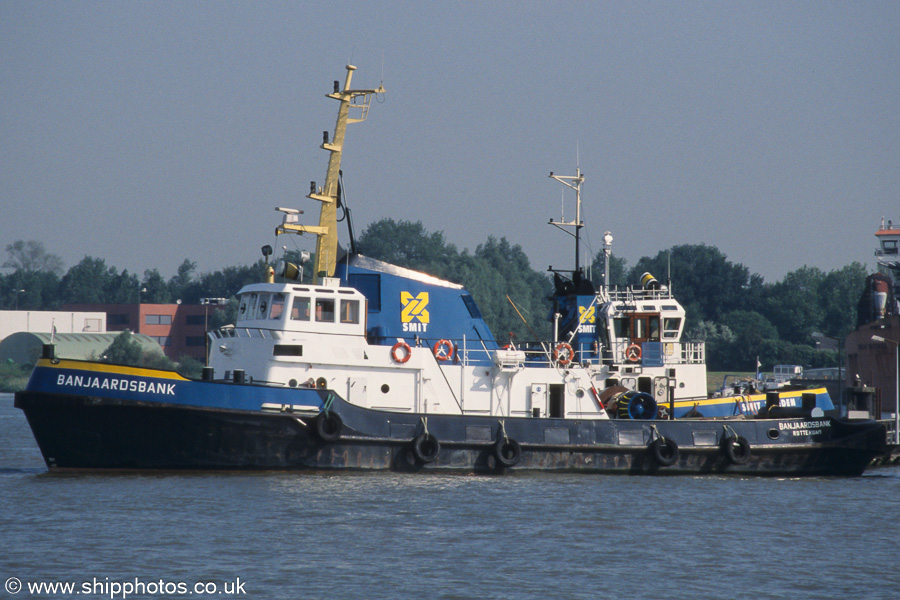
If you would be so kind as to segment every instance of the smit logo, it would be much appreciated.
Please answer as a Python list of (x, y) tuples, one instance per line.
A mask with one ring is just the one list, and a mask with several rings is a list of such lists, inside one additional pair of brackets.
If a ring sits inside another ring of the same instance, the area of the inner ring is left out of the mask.
[(577, 330), (581, 333), (596, 333), (595, 323), (596, 319), (595, 314), (595, 306), (592, 305), (588, 307), (579, 306), (579, 324)]
[(429, 313), (427, 309), (429, 301), (429, 292), (421, 292), (415, 296), (408, 292), (401, 292), (401, 303), (403, 306), (401, 313), (401, 321), (403, 324), (403, 330), (411, 332), (426, 332), (429, 321)]
[(587, 307), (579, 306), (579, 322), (583, 324), (584, 323), (595, 323), (595, 306), (592, 306)]

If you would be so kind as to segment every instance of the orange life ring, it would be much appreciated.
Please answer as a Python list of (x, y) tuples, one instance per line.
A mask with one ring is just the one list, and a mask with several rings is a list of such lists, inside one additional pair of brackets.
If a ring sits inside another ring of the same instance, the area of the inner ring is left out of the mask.
[(630, 362), (636, 362), (640, 360), (642, 355), (641, 347), (637, 344), (632, 344), (626, 348), (625, 353), (626, 360)]
[(558, 344), (554, 350), (553, 357), (555, 362), (564, 366), (570, 363), (574, 356), (574, 352), (570, 344), (563, 342)]
[[(391, 356), (394, 361), (401, 364), (406, 363), (410, 359), (411, 355), (411, 348), (406, 342), (402, 341), (398, 341), (392, 348), (391, 352)], [(402, 349), (404, 352), (402, 356), (398, 356), (398, 350)]]
[(453, 344), (448, 340), (442, 339), (435, 343), (433, 350), (433, 354), (438, 361), (446, 361), (452, 358), (454, 354), (454, 349)]

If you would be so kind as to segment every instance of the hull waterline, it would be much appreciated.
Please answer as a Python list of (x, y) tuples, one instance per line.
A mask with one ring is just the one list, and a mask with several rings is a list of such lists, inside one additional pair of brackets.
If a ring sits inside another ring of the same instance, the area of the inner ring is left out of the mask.
[[(323, 438), (317, 426), (318, 416), (232, 410), (96, 397), (19, 392), (15, 404), (25, 412), (49, 469), (299, 470), (303, 471), (370, 470), (497, 473), (539, 471), (639, 474), (723, 474), (779, 476), (858, 475), (884, 450), (885, 428), (873, 422), (849, 423), (830, 418), (769, 420), (583, 421), (564, 419), (531, 419), (436, 415), (392, 414), (356, 407), (333, 397), (329, 415), (339, 423), (337, 435), (332, 430)], [(732, 456), (723, 445), (731, 435), (748, 441), (747, 455)], [(659, 437), (676, 445), (676, 451), (660, 457), (653, 444)], [(438, 448), (416, 447), (426, 435)]]

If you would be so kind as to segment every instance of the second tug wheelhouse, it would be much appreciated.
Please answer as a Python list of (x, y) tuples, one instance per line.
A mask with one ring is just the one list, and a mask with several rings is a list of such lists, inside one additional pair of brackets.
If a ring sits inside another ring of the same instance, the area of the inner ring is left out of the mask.
[[(200, 382), (173, 373), (59, 359), (49, 347), (15, 404), (25, 412), (50, 468), (250, 468), (444, 470), (462, 471), (557, 470), (645, 473), (859, 474), (885, 447), (885, 428), (873, 422), (850, 423), (833, 417), (833, 405), (824, 388), (708, 399), (703, 343), (682, 341), (685, 313), (669, 289), (646, 273), (641, 286), (627, 289), (595, 288), (576, 270), (554, 274), (553, 341), (523, 344), (495, 340), (471, 295), (458, 284), (339, 249), (337, 233), (340, 165), (347, 124), (365, 120), (372, 95), (384, 89), (352, 90), (353, 67), (348, 65), (345, 83), (327, 96), (340, 102), (334, 136), (325, 135), (322, 148), (331, 154), (324, 187), (313, 183), (308, 197), (322, 204), (318, 226), (301, 225), (297, 209), (284, 208), (277, 234), (311, 234), (318, 237), (311, 281), (304, 281), (301, 269), (282, 260), (267, 268), (266, 281), (240, 290), (237, 323), (211, 332), (209, 364)], [(578, 208), (574, 223), (550, 223), (579, 231), (582, 174), (571, 177), (551, 176), (575, 189)]]

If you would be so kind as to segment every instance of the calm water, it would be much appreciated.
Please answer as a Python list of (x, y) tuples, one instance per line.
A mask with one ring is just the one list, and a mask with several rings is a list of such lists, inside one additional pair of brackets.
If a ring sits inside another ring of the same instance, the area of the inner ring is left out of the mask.
[[(79, 598), (188, 598), (206, 590), (221, 598), (360, 599), (617, 598), (640, 599), (798, 598), (893, 599), (900, 597), (898, 499), (900, 495), (900, 468), (888, 467), (854, 479), (810, 479), (668, 478), (568, 475), (515, 476), (305, 475), (288, 474), (55, 475), (47, 472), (22, 412), (12, 407), (12, 396), (0, 394), (0, 578), (15, 590), (14, 576), (24, 587), (8, 598), (61, 598), (75, 595), (30, 593), (28, 586), (40, 582), (75, 583)], [(135, 584), (146, 586), (143, 594), (128, 593)]]

